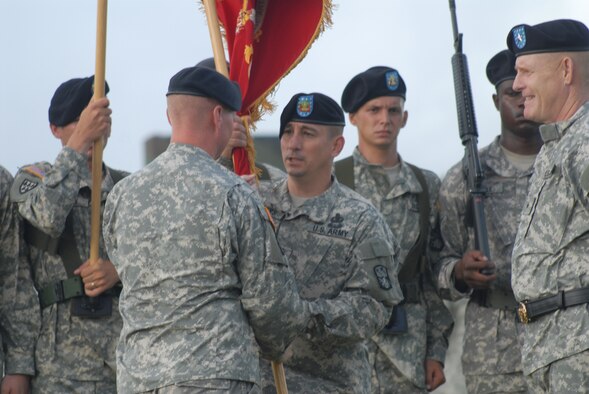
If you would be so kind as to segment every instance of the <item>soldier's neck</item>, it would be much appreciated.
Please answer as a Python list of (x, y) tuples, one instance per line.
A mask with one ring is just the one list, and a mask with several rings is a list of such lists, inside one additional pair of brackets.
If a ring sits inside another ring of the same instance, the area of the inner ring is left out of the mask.
[(400, 160), (399, 156), (397, 151), (396, 142), (387, 146), (377, 146), (365, 144), (360, 141), (358, 147), (359, 151), (368, 162), (372, 164), (377, 164), (381, 165), (385, 167), (392, 167), (398, 164)]

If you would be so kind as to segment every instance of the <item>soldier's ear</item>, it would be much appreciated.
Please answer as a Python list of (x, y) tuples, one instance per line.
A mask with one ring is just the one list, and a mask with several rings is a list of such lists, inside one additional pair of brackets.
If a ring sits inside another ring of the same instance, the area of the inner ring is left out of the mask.
[(404, 128), (407, 122), (408, 118), (408, 111), (404, 110), (406, 111), (403, 111), (403, 120), (401, 128)]
[(50, 127), (51, 131), (55, 138), (60, 139), (61, 139), (61, 129), (57, 126), (53, 124), (50, 124)]
[(496, 93), (492, 95), (492, 98), (496, 109), (499, 111), (499, 99), (497, 94)]
[(356, 126), (355, 116), (355, 112), (353, 113), (349, 113), (348, 116), (351, 124), (355, 126)]
[(332, 157), (334, 158), (338, 156), (341, 152), (345, 144), (345, 139), (342, 135), (338, 135), (334, 140), (333, 144)]

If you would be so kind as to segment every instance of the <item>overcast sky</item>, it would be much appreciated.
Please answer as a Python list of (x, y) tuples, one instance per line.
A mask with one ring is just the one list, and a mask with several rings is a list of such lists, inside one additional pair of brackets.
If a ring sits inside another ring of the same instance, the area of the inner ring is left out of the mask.
[[(305, 59), (282, 81), (274, 98), (279, 109), (259, 123), (257, 133), (277, 135), (280, 111), (294, 93), (316, 91), (324, 93), (339, 101), (344, 85), (356, 74), (374, 65), (387, 65), (398, 69), (407, 84), (408, 125), (401, 132), (399, 150), (405, 159), (441, 174), (462, 157), (463, 149), (458, 136), (454, 94), (450, 59), (454, 51), (448, 0), (334, 0), (333, 27), (323, 33), (311, 48)], [(14, 174), (19, 166), (41, 160), (53, 162), (61, 145), (50, 133), (47, 111), (52, 94), (60, 83), (73, 77), (89, 76), (94, 73), (96, 30), (96, 0), (0, 0), (0, 113), (2, 136), (0, 147), (0, 163)], [(113, 111), (113, 132), (103, 158), (112, 167), (134, 171), (144, 166), (144, 141), (154, 135), (169, 135), (169, 128), (165, 114), (165, 94), (169, 78), (179, 70), (212, 55), (205, 17), (198, 0), (110, 0), (108, 18), (106, 77), (111, 89), (110, 98)], [(479, 147), (488, 144), (499, 131), (499, 118), (491, 100), (494, 89), (485, 77), (485, 66), (490, 57), (505, 47), (505, 40), (510, 28), (519, 23), (533, 24), (556, 18), (574, 18), (589, 24), (589, 0), (456, 0), (459, 29), (464, 35), (464, 52), (468, 57), (479, 135)], [(346, 144), (343, 155), (349, 154), (357, 143), (356, 129), (348, 125), (345, 130)]]

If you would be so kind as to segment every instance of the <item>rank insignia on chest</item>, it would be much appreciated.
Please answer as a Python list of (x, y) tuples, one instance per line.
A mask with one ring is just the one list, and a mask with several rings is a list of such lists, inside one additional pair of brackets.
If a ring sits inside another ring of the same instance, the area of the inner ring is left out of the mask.
[(344, 219), (338, 212), (334, 217), (331, 218), (329, 223), (327, 226), (330, 228), (337, 229), (342, 228)]
[(390, 290), (392, 287), (392, 285), (389, 277), (388, 272), (386, 267), (382, 265), (378, 265), (374, 267), (374, 271), (379, 285), (382, 289), (386, 290)]
[(38, 186), (39, 182), (37, 181), (33, 181), (28, 179), (24, 179), (20, 185), (19, 187), (19, 191), (22, 195), (32, 190), (36, 187)]

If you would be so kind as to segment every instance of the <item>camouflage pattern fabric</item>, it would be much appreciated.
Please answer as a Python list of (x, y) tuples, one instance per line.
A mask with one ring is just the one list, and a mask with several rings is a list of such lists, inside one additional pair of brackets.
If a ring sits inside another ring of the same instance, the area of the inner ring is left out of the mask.
[[(528, 197), (522, 213), (513, 253), (512, 285), (517, 299), (533, 301), (548, 296), (553, 296), (561, 292), (589, 286), (589, 266), (586, 259), (589, 254), (589, 167), (589, 102), (586, 102), (569, 120), (541, 126), (540, 130), (544, 144), (536, 160)], [(526, 375), (553, 362), (581, 352), (589, 352), (589, 304), (582, 304), (545, 315), (524, 326), (524, 343), (522, 353), (523, 370)], [(550, 375), (557, 380), (567, 377)]]
[[(586, 394), (589, 393), (589, 353), (585, 351), (580, 353), (558, 360), (533, 372), (528, 380), (528, 384), (532, 393)], [(553, 379), (556, 375), (560, 379)]]
[(209, 379), (211, 380), (205, 380), (184, 382), (150, 391), (151, 394), (257, 394), (261, 393), (259, 386), (253, 383), (231, 380)]
[(259, 384), (258, 344), (267, 356), (274, 357), (281, 353), (297, 334), (305, 330), (309, 319), (310, 305), (300, 299), (293, 274), (279, 248), (267, 215), (255, 193), (245, 182), (219, 165), (204, 151), (194, 146), (172, 143), (165, 152), (140, 171), (118, 183), (109, 197), (104, 216), (104, 235), (108, 250), (123, 282), (120, 308), (124, 323), (117, 352), (117, 385), (120, 393), (148, 391), (183, 382), (206, 379), (236, 380)]
[(33, 377), (31, 384), (32, 387), (31, 394), (60, 393), (93, 394), (108, 394), (117, 393), (116, 382), (111, 379), (106, 379), (102, 381), (92, 381), (72, 380), (54, 377), (52, 376), (45, 376), (43, 377)]
[[(271, 191), (263, 198), (275, 221), (278, 241), (294, 271), (303, 299), (315, 301), (312, 305), (313, 318), (307, 331), (295, 339), (279, 360), (284, 363), (288, 390), (294, 393), (368, 393), (370, 385), (370, 369), (365, 342), (385, 325), (394, 305), (403, 298), (397, 279), (398, 264), (395, 256), (398, 246), (382, 217), (369, 202), (356, 193), (342, 186), (335, 180), (325, 193), (305, 201), (299, 208), (294, 208), (287, 187), (287, 180), (275, 184)], [(273, 392), (273, 381), (269, 362), (263, 362), (263, 392)]]
[[(403, 391), (394, 391), (400, 374), (404, 375), (410, 384), (425, 390), (425, 379), (424, 362), (426, 358), (437, 360), (443, 363), (448, 345), (448, 339), (453, 323), (452, 317), (434, 288), (431, 273), (431, 265), (436, 259), (442, 244), (438, 222), (438, 215), (436, 203), (440, 182), (433, 172), (422, 170), (428, 186), (430, 201), (430, 232), (428, 241), (426, 270), (422, 282), (423, 290), (420, 295), (420, 303), (404, 303), (408, 321), (408, 333), (395, 335), (381, 333), (372, 338), (377, 347), (371, 347), (381, 353), (374, 361), (379, 364), (386, 360), (387, 365), (373, 365), (373, 393), (390, 393)], [(382, 165), (369, 164), (357, 148), (353, 152), (355, 189), (371, 201), (384, 217), (386, 222), (400, 244), (399, 262), (403, 262), (411, 248), (416, 242), (420, 234), (418, 194), (423, 190), (411, 168), (401, 159), (401, 169), (398, 180), (392, 185)]]
[[(22, 331), (34, 332), (36, 340), (34, 357), (37, 377), (32, 383), (33, 392), (37, 382), (53, 379), (58, 380), (115, 382), (115, 348), (122, 322), (117, 307), (117, 299), (113, 297), (113, 311), (110, 317), (90, 319), (70, 315), (70, 301), (51, 305), (38, 312), (39, 298), (24, 281), (19, 285), (17, 297), (24, 310), (37, 311), (22, 319)], [(57, 237), (63, 232), (67, 215), (73, 211), (73, 223), (77, 246), (82, 261), (89, 259), (90, 241), (90, 196), (91, 176), (87, 163), (87, 157), (65, 146), (59, 154), (54, 164), (43, 162), (21, 168), (17, 174), (11, 192), (11, 199), (16, 202), (20, 215), (36, 228), (53, 237)], [(54, 282), (67, 279), (67, 274), (60, 256), (29, 246), (30, 261), (27, 278), (34, 278), (34, 287), (37, 291)], [(108, 167), (103, 181), (101, 198), (103, 203), (114, 184)], [(108, 258), (101, 238), (99, 253), (101, 258)]]
[[(29, 277), (27, 288), (21, 290), (20, 286), (27, 281), (28, 265), (22, 240), (22, 221), (14, 205), (10, 202), (9, 193), (13, 179), (12, 175), (4, 168), (0, 166), (0, 310), (0, 325), (2, 329), (2, 339), (5, 354), (3, 355), (4, 371), (8, 374), (19, 374), (34, 375), (34, 343), (38, 329), (38, 323), (39, 307), (34, 305), (29, 308), (26, 298), (36, 296)], [(34, 324), (26, 325), (31, 319)]]
[[(470, 392), (484, 393), (488, 392), (479, 381), (490, 383), (495, 380), (501, 382), (504, 392), (521, 392), (526, 387), (521, 365), (521, 355), (522, 331), (514, 310), (485, 307), (480, 305), (476, 300), (470, 299), (465, 314), (465, 330), (462, 363), (463, 372)], [(479, 151), (480, 162), (485, 176), (485, 187), (489, 190), (485, 202), (485, 210), (491, 259), (496, 267), (497, 279), (491, 284), (491, 291), (500, 291), (511, 294), (511, 255), (521, 211), (527, 195), (532, 169), (525, 171), (519, 170), (506, 159), (498, 137), (490, 144)], [(440, 254), (438, 283), (441, 295), (451, 301), (471, 296), (471, 292), (461, 293), (454, 286), (453, 271), (456, 264), (466, 251), (475, 249), (474, 232), (472, 228), (466, 226), (467, 202), (469, 197), (462, 162), (453, 166), (444, 177), (440, 193), (441, 229), (444, 240), (444, 248)], [(494, 389), (492, 383), (488, 389)]]

